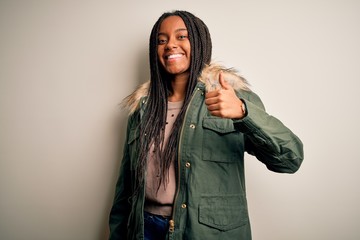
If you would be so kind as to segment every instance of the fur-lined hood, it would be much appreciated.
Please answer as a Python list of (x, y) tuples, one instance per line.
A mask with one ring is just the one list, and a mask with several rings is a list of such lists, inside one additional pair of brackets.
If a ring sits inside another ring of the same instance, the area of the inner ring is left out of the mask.
[[(221, 88), (219, 81), (219, 75), (222, 71), (225, 81), (229, 84), (236, 90), (241, 90), (250, 91), (248, 82), (244, 78), (239, 75), (237, 71), (232, 68), (226, 68), (220, 64), (212, 63), (209, 65), (205, 66), (198, 80), (199, 81), (205, 84), (205, 88), (207, 92), (216, 90)], [(134, 92), (128, 96), (122, 101), (121, 105), (129, 110), (130, 114), (136, 111), (139, 106), (140, 99), (143, 97), (148, 95), (150, 84), (150, 80), (138, 86)]]

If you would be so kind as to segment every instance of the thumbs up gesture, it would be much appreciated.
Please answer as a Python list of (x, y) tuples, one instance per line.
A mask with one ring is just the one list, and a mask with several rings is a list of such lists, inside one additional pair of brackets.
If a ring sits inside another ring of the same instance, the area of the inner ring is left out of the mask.
[(244, 117), (244, 112), (242, 107), (243, 103), (237, 96), (232, 86), (228, 84), (224, 78), (222, 72), (219, 75), (219, 82), (222, 88), (217, 90), (206, 93), (205, 98), (205, 103), (210, 113), (214, 116), (225, 118), (240, 119)]

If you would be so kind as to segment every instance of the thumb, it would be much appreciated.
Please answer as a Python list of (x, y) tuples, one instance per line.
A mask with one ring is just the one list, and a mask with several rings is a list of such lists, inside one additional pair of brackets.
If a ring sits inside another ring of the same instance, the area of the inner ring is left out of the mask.
[(229, 85), (227, 81), (224, 79), (223, 72), (220, 72), (219, 77), (219, 82), (222, 88), (226, 90), (231, 89), (231, 85)]

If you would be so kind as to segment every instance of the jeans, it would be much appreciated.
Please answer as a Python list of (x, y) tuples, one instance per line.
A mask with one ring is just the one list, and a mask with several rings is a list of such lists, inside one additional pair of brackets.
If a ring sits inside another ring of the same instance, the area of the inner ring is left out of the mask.
[(158, 215), (153, 214), (146, 212), (144, 212), (144, 240), (165, 240), (169, 227), (169, 219), (165, 217)]

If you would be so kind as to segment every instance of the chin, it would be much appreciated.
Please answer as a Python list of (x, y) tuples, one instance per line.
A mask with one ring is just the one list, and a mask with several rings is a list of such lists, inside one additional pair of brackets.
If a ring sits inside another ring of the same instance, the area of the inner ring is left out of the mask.
[(188, 71), (189, 69), (189, 67), (185, 68), (187, 67), (168, 67), (164, 69), (170, 74), (175, 75), (182, 74)]
[(188, 72), (186, 71), (188, 70), (181, 70), (177, 71), (168, 71), (169, 74), (174, 75), (180, 75)]

